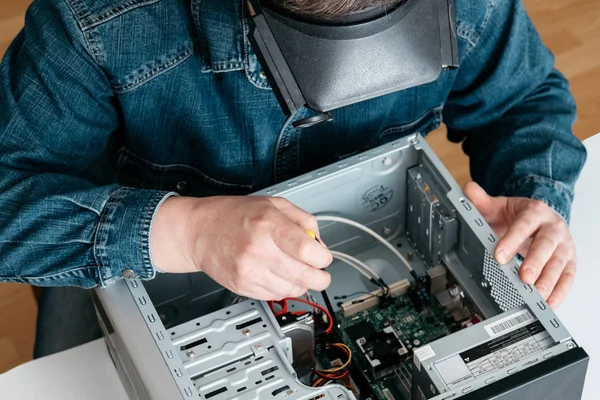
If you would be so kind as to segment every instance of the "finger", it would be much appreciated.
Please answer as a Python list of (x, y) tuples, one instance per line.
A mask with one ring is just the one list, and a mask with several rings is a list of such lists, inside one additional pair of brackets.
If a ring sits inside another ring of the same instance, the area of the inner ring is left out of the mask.
[(317, 268), (324, 268), (330, 265), (333, 259), (331, 252), (327, 248), (316, 241), (302, 228), (295, 224), (282, 222), (276, 226), (272, 236), (274, 242), (282, 251), (296, 260)]
[(331, 282), (331, 278), (330, 274), (326, 272), (296, 260), (286, 255), (283, 260), (271, 271), (280, 277), (289, 281), (299, 287), (311, 289), (317, 291), (325, 290)]
[(503, 208), (506, 206), (507, 197), (495, 197), (489, 196), (481, 186), (476, 183), (471, 181), (466, 184), (464, 190), (465, 194), (488, 223), (492, 224), (499, 219)]
[(576, 269), (576, 265), (575, 262), (569, 262), (564, 270), (557, 283), (552, 293), (547, 301), (550, 307), (554, 309), (558, 307), (562, 304), (566, 297), (574, 282)]
[[(533, 284), (539, 276), (547, 262), (552, 256), (554, 260), (553, 265), (558, 261), (565, 260), (566, 256), (564, 253), (568, 251), (564, 248), (556, 252), (558, 244), (557, 239), (561, 239), (559, 235), (557, 238), (556, 232), (546, 228), (542, 228), (537, 233), (534, 238), (521, 267), (520, 272), (521, 279), (528, 284)], [(563, 261), (562, 265), (563, 269), (567, 261)]]
[(539, 276), (535, 282), (535, 286), (545, 300), (550, 296), (566, 266), (569, 259), (567, 254), (563, 251), (557, 251), (545, 265)]
[(278, 296), (274, 294), (271, 290), (268, 290), (258, 285), (254, 285), (248, 290), (236, 290), (230, 289), (235, 293), (241, 296), (250, 298), (252, 299), (265, 301), (272, 300), (280, 300), (284, 297), (277, 298)]
[(278, 209), (282, 213), (294, 223), (306, 230), (310, 230), (316, 234), (319, 238), (319, 228), (318, 223), (314, 216), (306, 211), (296, 206), (286, 199), (279, 197), (274, 197), (270, 199)]
[(302, 295), (307, 291), (306, 287), (302, 287), (295, 284), (288, 279), (283, 278), (270, 271), (261, 276), (261, 281), (260, 285), (263, 289), (272, 293), (271, 300), (280, 300), (289, 297), (297, 297)]
[(495, 256), (497, 260), (500, 264), (507, 264), (515, 255), (524, 242), (532, 236), (539, 227), (540, 223), (532, 213), (523, 213), (508, 229), (505, 235), (499, 241), (496, 249)]

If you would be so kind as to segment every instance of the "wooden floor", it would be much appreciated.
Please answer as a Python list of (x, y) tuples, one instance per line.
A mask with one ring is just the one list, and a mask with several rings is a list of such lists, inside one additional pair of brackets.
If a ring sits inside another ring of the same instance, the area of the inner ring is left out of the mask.
[[(569, 79), (579, 107), (579, 118), (574, 128), (577, 136), (582, 140), (600, 131), (600, 8), (597, 0), (523, 0), (543, 39), (556, 56), (557, 66)], [(0, 284), (0, 373), (17, 365), (31, 359), (36, 313), (36, 304), (31, 290), (27, 285), (7, 284)], [(448, 143), (445, 138), (444, 130), (440, 128), (427, 139), (460, 184), (466, 182), (469, 176), (467, 159), (461, 151), (460, 146)], [(24, 13), (29, 3), (29, 0), (2, 0), (0, 7), (0, 55), (2, 55), (23, 24)]]

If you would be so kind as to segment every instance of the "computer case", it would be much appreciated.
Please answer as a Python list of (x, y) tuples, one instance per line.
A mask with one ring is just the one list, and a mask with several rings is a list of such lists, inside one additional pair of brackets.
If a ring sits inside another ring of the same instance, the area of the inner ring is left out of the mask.
[[(282, 196), (315, 215), (339, 216), (364, 224), (411, 257), (410, 264), (419, 276), (435, 276), (440, 271), (452, 279), (464, 300), (477, 310), (478, 320), (462, 326), (460, 330), (414, 348), (412, 376), (404, 381), (412, 400), (486, 399), (571, 400), (580, 399), (589, 358), (535, 288), (522, 282), (518, 275), (520, 261), (517, 257), (507, 265), (499, 265), (492, 256), (498, 238), (459, 187), (421, 136), (417, 134), (392, 142), (258, 192), (252, 195)], [(291, 328), (282, 328), (266, 303), (250, 299), (237, 303), (234, 295), (202, 273), (179, 275), (160, 274), (152, 281), (126, 279), (94, 292), (95, 305), (113, 359), (131, 399), (324, 399), (377, 398), (367, 390), (355, 393), (343, 386), (334, 384), (318, 388), (307, 387), (294, 368), (294, 341)], [(416, 280), (386, 247), (362, 231), (341, 223), (320, 221), (321, 238), (328, 247), (354, 256), (367, 263), (388, 282), (398, 282), (402, 291)], [(334, 297), (374, 289), (366, 278), (335, 261), (328, 269), (333, 281), (325, 293), (310, 293), (321, 304)], [(341, 318), (361, 311), (336, 302), (330, 306)], [(304, 325), (302, 335), (310, 331)]]

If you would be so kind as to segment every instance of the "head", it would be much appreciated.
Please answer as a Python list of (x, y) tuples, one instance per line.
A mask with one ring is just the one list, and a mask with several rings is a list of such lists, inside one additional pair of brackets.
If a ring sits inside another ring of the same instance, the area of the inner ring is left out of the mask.
[(348, 15), (375, 7), (392, 5), (400, 2), (397, 0), (271, 0), (271, 2), (278, 6), (286, 9), (294, 13), (325, 19), (337, 19)]

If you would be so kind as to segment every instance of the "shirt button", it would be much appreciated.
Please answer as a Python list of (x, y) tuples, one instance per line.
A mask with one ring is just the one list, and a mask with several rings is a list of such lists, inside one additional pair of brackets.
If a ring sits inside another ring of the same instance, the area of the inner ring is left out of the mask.
[(266, 79), (266, 73), (264, 71), (260, 71), (259, 76), (262, 79)]
[(187, 182), (185, 181), (181, 181), (176, 184), (176, 189), (179, 193), (180, 192), (186, 191), (185, 190), (187, 186)]
[(135, 273), (131, 270), (127, 269), (122, 272), (122, 276), (125, 278), (133, 279), (135, 277)]

